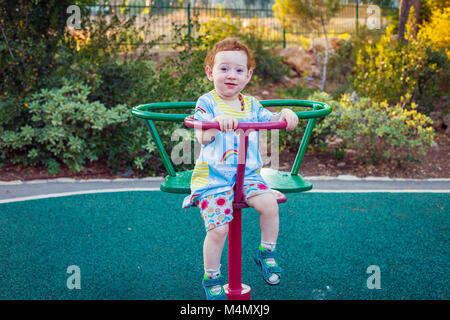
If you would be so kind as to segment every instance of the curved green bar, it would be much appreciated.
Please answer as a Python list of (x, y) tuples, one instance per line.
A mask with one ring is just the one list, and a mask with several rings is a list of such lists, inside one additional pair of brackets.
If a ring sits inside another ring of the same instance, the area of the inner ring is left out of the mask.
[[(140, 105), (132, 108), (132, 114), (137, 117), (148, 120), (183, 122), (185, 117), (186, 117), (192, 114), (173, 114), (153, 112), (158, 110), (179, 109), (185, 109), (194, 108), (196, 104), (195, 102), (163, 102), (161, 103), (155, 103)], [(314, 110), (308, 111), (301, 111), (295, 112), (300, 119), (310, 119), (323, 117), (331, 113), (331, 107), (323, 102), (319, 102), (306, 100), (262, 100), (261, 103), (264, 107), (309, 107)]]
[[(307, 100), (262, 100), (261, 103), (264, 107), (304, 107), (313, 109), (311, 110), (295, 112), (300, 119), (309, 119), (296, 157), (290, 173), (267, 168), (261, 168), (261, 174), (271, 188), (286, 193), (293, 193), (307, 191), (312, 189), (312, 184), (303, 180), (302, 176), (298, 174), (300, 166), (315, 124), (318, 118), (323, 117), (331, 113), (332, 110), (330, 106), (322, 102), (311, 101)], [(160, 113), (154, 111), (165, 110), (185, 110), (195, 108), (196, 102), (162, 102), (140, 105), (132, 108), (131, 112), (135, 116), (147, 120), (151, 132), (157, 146), (158, 151), (168, 173), (160, 187), (161, 191), (173, 193), (190, 193), (190, 183), (193, 170), (178, 172), (174, 170), (172, 163), (162, 144), (153, 121), (162, 121), (183, 122), (186, 117), (193, 114), (173, 113)]]

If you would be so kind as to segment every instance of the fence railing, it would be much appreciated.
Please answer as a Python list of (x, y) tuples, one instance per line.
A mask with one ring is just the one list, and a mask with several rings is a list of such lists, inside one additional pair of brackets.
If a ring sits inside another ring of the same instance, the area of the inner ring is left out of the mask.
[[(135, 16), (135, 26), (141, 26), (145, 23), (151, 23), (150, 33), (146, 35), (146, 40), (152, 40), (164, 35), (163, 40), (159, 40), (159, 44), (174, 44), (175, 30), (173, 25), (186, 25), (188, 33), (194, 36), (200, 31), (191, 27), (194, 18), (201, 25), (215, 19), (218, 19), (239, 25), (244, 32), (249, 25), (255, 25), (259, 35), (265, 40), (277, 43), (285, 47), (291, 44), (299, 45), (301, 38), (319, 36), (321, 30), (309, 30), (305, 24), (300, 22), (286, 29), (281, 26), (280, 22), (274, 15), (271, 8), (229, 8), (195, 5), (170, 5), (166, 6), (154, 5), (129, 5), (111, 1), (107, 3), (89, 7), (92, 18), (101, 13), (108, 15), (116, 15), (120, 17)], [(351, 34), (357, 33), (359, 28), (365, 26), (369, 28), (381, 30), (388, 25), (393, 15), (397, 13), (398, 8), (381, 8), (367, 4), (363, 5), (357, 3), (342, 4), (341, 11), (326, 24), (327, 31), (330, 35)]]

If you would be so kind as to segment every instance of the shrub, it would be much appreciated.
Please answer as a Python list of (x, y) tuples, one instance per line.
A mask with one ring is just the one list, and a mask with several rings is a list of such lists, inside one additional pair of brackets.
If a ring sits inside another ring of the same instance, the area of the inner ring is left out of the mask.
[(426, 41), (419, 36), (415, 36), (412, 28), (414, 15), (410, 13), (410, 19), (407, 25), (405, 35), (406, 43), (399, 42), (393, 34), (393, 26), (389, 27), (386, 32), (376, 44), (365, 46), (364, 50), (359, 50), (355, 67), (354, 86), (361, 96), (369, 96), (374, 100), (380, 102), (387, 100), (391, 104), (415, 102), (420, 108), (429, 112), (445, 93), (442, 89), (447, 77), (443, 77), (443, 71), (447, 62), (439, 54), (435, 54), (429, 49)]
[(89, 97), (89, 101), (100, 101), (109, 108), (119, 104), (133, 105), (142, 101), (151, 89), (152, 80), (155, 76), (155, 63), (151, 61), (152, 56), (149, 52), (162, 37), (146, 42), (143, 34), (151, 35), (150, 27), (153, 17), (145, 18), (140, 27), (135, 26), (136, 16), (124, 16), (119, 18), (116, 14), (108, 17), (103, 12), (85, 23), (82, 30), (67, 30), (64, 39), (56, 53), (58, 66), (56, 75), (60, 78), (69, 78), (75, 82), (80, 81), (88, 85), (92, 91)]
[(418, 112), (414, 102), (407, 108), (399, 104), (391, 106), (386, 102), (377, 102), (365, 97), (352, 101), (349, 95), (343, 95), (337, 102), (332, 104), (333, 112), (319, 123), (315, 129), (317, 135), (326, 134), (326, 142), (335, 141), (334, 151), (336, 155), (345, 155), (346, 150), (353, 149), (362, 162), (375, 164), (382, 161), (397, 161), (401, 165), (411, 160), (419, 161), (421, 155), (425, 154), (427, 147), (433, 144), (434, 132), (431, 119), (425, 115)]
[(109, 139), (104, 139), (108, 133), (104, 130), (115, 126), (127, 123), (131, 118), (125, 105), (119, 105), (108, 110), (101, 102), (89, 102), (87, 98), (90, 90), (86, 85), (67, 83), (62, 88), (44, 89), (30, 97), (26, 106), (26, 111), (29, 115), (30, 121), (26, 124), (14, 130), (4, 130), (0, 127), (0, 148), (2, 152), (2, 162), (22, 163), (26, 165), (42, 164), (48, 167), (50, 173), (58, 173), (60, 162), (66, 165), (74, 172), (80, 171), (86, 161), (95, 161), (111, 147)]
[[(341, 94), (351, 92), (354, 90), (352, 77), (354, 74), (355, 67), (359, 50), (372, 43), (379, 41), (380, 37), (380, 34), (378, 30), (369, 30), (363, 26), (359, 26), (358, 33), (346, 38), (345, 40), (336, 52), (329, 57), (329, 62), (327, 68), (327, 77), (334, 86), (333, 91), (333, 96), (336, 100)], [(329, 89), (333, 89), (330, 85)]]
[[(69, 1), (65, 0), (58, 1), (28, 0), (15, 0), (2, 1), (0, 12), (0, 34), (1, 38), (0, 45), (0, 127), (13, 131), (15, 127), (25, 125), (29, 120), (23, 107), (27, 96), (49, 85), (53, 79), (52, 75), (56, 66), (55, 57), (56, 49), (63, 38), (68, 16), (65, 12), (68, 6), (72, 4), (88, 4), (94, 2), (90, 0)], [(82, 10), (82, 17), (86, 12)]]
[(449, 60), (450, 58), (450, 7), (441, 10), (436, 10), (432, 12), (429, 22), (424, 23), (421, 27), (419, 31), (419, 37), (427, 42), (436, 50), (444, 50)]
[[(306, 90), (301, 87), (297, 87), (290, 90), (285, 90), (284, 92), (283, 99), (297, 99), (300, 97), (305, 100), (324, 102), (331, 106), (333, 110), (338, 109), (338, 102), (325, 92), (316, 91), (311, 93), (311, 91), (307, 89)], [(280, 148), (284, 150), (296, 151), (302, 139), (308, 120), (300, 120), (298, 125), (293, 131), (280, 130), (279, 136), (280, 138)], [(312, 133), (310, 138), (309, 145), (311, 149), (325, 151), (327, 147), (326, 139), (332, 132), (330, 128), (325, 127), (319, 131), (315, 129)], [(296, 112), (309, 110), (307, 108), (301, 107), (291, 107), (290, 109)], [(317, 127), (325, 118), (321, 118), (317, 120), (315, 127)]]

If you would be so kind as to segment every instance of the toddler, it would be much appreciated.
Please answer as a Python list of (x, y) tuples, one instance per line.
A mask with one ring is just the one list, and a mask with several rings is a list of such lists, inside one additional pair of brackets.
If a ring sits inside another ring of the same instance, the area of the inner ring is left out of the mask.
[[(275, 115), (266, 109), (253, 97), (240, 94), (251, 79), (255, 63), (252, 53), (242, 42), (233, 38), (228, 38), (219, 42), (209, 51), (205, 60), (205, 69), (208, 79), (214, 83), (214, 89), (197, 100), (193, 119), (204, 121), (216, 121), (219, 125), (221, 130), (195, 130), (195, 136), (202, 146), (199, 157), (196, 161), (191, 181), (191, 194), (183, 200), (183, 208), (198, 206), (205, 223), (206, 234), (203, 247), (204, 267), (203, 286), (208, 300), (225, 300), (226, 296), (223, 287), (225, 283), (220, 270), (221, 256), (228, 233), (228, 224), (233, 218), (232, 204), (234, 195), (233, 188), (236, 176), (239, 145), (239, 138), (235, 131), (239, 122), (287, 121), (287, 130), (293, 130), (298, 123), (298, 116), (288, 108)], [(249, 142), (247, 154), (243, 191), (246, 203), (260, 213), (261, 243), (254, 258), (260, 269), (264, 280), (271, 285), (277, 285), (280, 281), (281, 268), (277, 265), (275, 248), (279, 229), (278, 204), (274, 195), (260, 174), (262, 163), (258, 148), (258, 134), (255, 130), (249, 134)]]

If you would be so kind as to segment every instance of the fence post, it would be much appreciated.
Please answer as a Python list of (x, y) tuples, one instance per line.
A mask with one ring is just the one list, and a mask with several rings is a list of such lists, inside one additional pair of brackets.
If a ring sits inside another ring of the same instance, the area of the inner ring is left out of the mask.
[(355, 22), (356, 34), (358, 34), (359, 24), (359, 0), (356, 0), (356, 20)]
[(284, 27), (283, 30), (283, 48), (286, 48), (286, 31)]
[(191, 5), (192, 4), (188, 3), (187, 7), (187, 11), (188, 27), (188, 42), (190, 48), (191, 31)]

